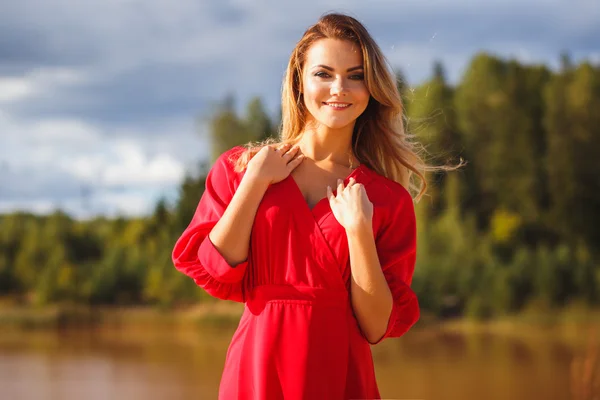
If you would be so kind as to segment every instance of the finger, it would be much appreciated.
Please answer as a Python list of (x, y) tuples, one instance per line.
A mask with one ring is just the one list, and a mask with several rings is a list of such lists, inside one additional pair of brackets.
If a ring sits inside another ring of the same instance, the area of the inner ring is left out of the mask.
[(358, 193), (362, 192), (363, 190), (363, 185), (359, 183), (355, 183), (357, 184), (352, 185), (352, 190), (357, 192)]
[(347, 187), (348, 188), (355, 185), (356, 181), (354, 177), (351, 177), (349, 180)]
[(298, 152), (299, 148), (299, 146), (295, 145), (287, 150), (287, 152), (285, 152), (284, 157), (286, 156), (291, 158), (295, 156)]
[(363, 184), (357, 183), (359, 184), (355, 185), (356, 189), (359, 194), (359, 196), (363, 196), (364, 198), (368, 199), (368, 196), (365, 188)]
[(288, 163), (287, 165), (288, 169), (290, 172), (296, 168), (304, 159), (305, 158), (303, 154), (300, 154), (289, 162)]
[(341, 194), (344, 189), (343, 179), (338, 179), (338, 183), (337, 192), (338, 195)]
[(277, 147), (278, 151), (280, 151), (281, 154), (284, 154), (288, 151), (291, 146), (291, 144), (287, 143), (283, 143), (285, 144), (282, 144)]
[(330, 203), (334, 197), (333, 196), (332, 190), (330, 186), (327, 186), (327, 198), (329, 199)]

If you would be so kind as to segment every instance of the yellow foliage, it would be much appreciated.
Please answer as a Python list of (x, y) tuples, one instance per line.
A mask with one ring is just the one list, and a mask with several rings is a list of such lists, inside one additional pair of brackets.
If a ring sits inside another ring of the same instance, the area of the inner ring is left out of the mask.
[(133, 219), (127, 223), (126, 228), (123, 233), (121, 240), (126, 247), (132, 247), (139, 243), (145, 231), (146, 227), (145, 221), (140, 219)]
[(501, 209), (495, 211), (491, 219), (491, 234), (492, 238), (495, 242), (504, 243), (509, 241), (514, 235), (522, 223), (522, 219), (520, 215), (516, 213)]
[(57, 281), (57, 285), (59, 288), (67, 290), (74, 287), (75, 272), (72, 266), (66, 265), (62, 265), (58, 272)]

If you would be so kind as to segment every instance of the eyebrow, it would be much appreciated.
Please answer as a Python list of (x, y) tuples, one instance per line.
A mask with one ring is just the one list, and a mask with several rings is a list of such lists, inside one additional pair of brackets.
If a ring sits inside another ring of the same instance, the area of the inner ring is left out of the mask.
[[(334, 68), (330, 67), (329, 66), (320, 64), (321, 65), (316, 65), (312, 68), (322, 68), (330, 71), (334, 71)], [(353, 67), (347, 69), (347, 72), (351, 72), (355, 70), (363, 69), (363, 66), (361, 65)]]

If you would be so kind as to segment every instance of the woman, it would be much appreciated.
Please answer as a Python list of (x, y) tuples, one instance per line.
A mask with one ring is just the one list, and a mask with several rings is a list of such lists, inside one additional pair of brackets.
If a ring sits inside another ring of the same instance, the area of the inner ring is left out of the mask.
[(305, 33), (291, 55), (283, 85), (282, 98), (283, 121), (279, 141), (234, 148), (221, 155), (207, 177), (206, 188), (192, 221), (174, 247), (173, 258), (176, 268), (194, 279), (196, 283), (217, 298), (245, 302), (244, 312), (229, 349), (219, 391), (221, 399), (320, 399), (379, 398), (370, 345), (406, 333), (420, 317), (417, 297), (410, 287), (416, 256), (416, 232), (413, 200), (408, 190), (411, 172), (421, 177), (420, 197), (427, 187), (421, 171), (427, 170), (403, 131), (401, 99), (390, 71), (386, 67), (382, 53), (364, 27), (354, 18), (338, 14), (325, 15)]

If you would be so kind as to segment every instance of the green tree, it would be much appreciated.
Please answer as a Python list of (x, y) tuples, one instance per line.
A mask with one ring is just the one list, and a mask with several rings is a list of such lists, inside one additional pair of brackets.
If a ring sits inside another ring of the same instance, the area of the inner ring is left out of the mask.
[(567, 69), (563, 72), (554, 76), (545, 92), (546, 115), (544, 120), (546, 129), (548, 149), (546, 158), (550, 201), (550, 220), (549, 225), (571, 243), (575, 243), (582, 239), (590, 246), (597, 246), (600, 235), (600, 215), (597, 211), (600, 207), (600, 159), (598, 155), (600, 151), (600, 110), (600, 71), (586, 62), (574, 69)]
[(228, 96), (217, 108), (216, 111), (210, 119), (209, 124), (211, 144), (211, 162), (213, 162), (224, 152), (235, 146), (243, 144), (247, 142), (249, 137), (244, 121), (241, 120), (236, 113), (233, 98)]
[(254, 97), (248, 104), (246, 113), (245, 130), (248, 135), (247, 142), (262, 141), (268, 138), (275, 138), (277, 133), (275, 128), (264, 107), (260, 98)]
[(481, 54), (474, 58), (457, 90), (456, 105), (459, 127), (464, 139), (466, 158), (474, 164), (472, 170), (474, 174), (468, 191), (477, 195), (470, 204), (479, 204), (479, 215), (485, 227), (488, 223), (495, 209), (499, 207), (521, 214), (526, 221), (535, 221), (539, 219), (540, 188), (538, 184), (543, 169), (540, 165), (544, 149), (540, 128), (542, 119), (540, 93), (545, 80), (545, 70), (533, 71), (513, 61), (505, 62), (485, 54)]
[[(408, 130), (413, 134), (417, 135), (418, 139), (425, 147), (429, 153), (428, 161), (433, 164), (443, 164), (457, 158), (463, 146), (457, 130), (453, 99), (453, 89), (446, 83), (443, 70), (443, 66), (439, 63), (434, 63), (434, 77), (415, 89), (410, 109)], [(444, 207), (444, 199), (442, 195), (447, 174), (443, 173), (437, 173), (428, 177), (431, 184), (428, 189), (429, 198), (426, 202), (431, 209), (431, 217), (436, 217)]]

